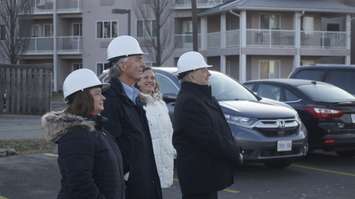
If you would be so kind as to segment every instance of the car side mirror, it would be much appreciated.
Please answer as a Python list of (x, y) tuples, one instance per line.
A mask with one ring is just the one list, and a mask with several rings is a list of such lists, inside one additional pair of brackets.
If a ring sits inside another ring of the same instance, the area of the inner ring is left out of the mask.
[(167, 103), (171, 103), (176, 101), (177, 95), (172, 93), (165, 93), (167, 94), (163, 94), (163, 100)]

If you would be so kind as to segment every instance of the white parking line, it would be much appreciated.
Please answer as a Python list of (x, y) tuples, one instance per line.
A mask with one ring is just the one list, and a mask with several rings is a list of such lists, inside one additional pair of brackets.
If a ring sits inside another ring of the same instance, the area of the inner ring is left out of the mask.
[[(49, 153), (45, 153), (43, 154), (49, 157), (58, 157), (58, 154)], [(0, 199), (1, 199), (1, 198), (0, 197)]]

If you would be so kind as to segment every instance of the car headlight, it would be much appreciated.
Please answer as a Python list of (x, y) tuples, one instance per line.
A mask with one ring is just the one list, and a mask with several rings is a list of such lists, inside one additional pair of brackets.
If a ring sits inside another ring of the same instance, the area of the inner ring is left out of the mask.
[(299, 125), (301, 135), (302, 134), (305, 138), (307, 135), (307, 130), (304, 125), (297, 112), (295, 114), (295, 118)]
[(247, 117), (235, 116), (227, 114), (224, 114), (226, 119), (229, 124), (231, 124), (247, 128), (253, 128), (254, 123), (255, 125), (256, 120), (252, 118)]

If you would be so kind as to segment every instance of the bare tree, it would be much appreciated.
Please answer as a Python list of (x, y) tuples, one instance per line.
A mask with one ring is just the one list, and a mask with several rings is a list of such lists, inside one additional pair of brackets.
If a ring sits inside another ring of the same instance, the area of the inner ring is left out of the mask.
[(0, 40), (0, 48), (6, 60), (12, 64), (18, 63), (21, 54), (26, 48), (28, 44), (31, 31), (31, 22), (32, 4), (33, 0), (0, 0), (0, 23), (5, 31), (5, 38), (1, 38), (4, 40)]
[[(174, 1), (170, 0), (136, 0), (136, 6), (135, 13), (137, 17), (143, 24), (143, 47), (150, 55), (153, 61), (155, 61), (155, 65), (160, 66), (167, 61), (172, 54), (174, 49), (174, 29), (173, 18), (171, 17)], [(150, 21), (146, 19), (151, 19)]]

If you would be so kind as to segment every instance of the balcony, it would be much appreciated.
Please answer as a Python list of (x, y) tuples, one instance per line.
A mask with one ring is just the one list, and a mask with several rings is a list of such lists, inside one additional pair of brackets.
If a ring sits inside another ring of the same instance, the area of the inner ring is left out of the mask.
[(301, 44), (302, 48), (313, 49), (346, 49), (346, 46), (347, 36), (346, 32), (334, 31), (335, 32), (329, 31), (302, 31), (301, 34)]
[[(211, 8), (216, 6), (224, 2), (222, 1), (224, 0), (196, 0), (197, 8)], [(191, 9), (191, 0), (176, 0), (175, 3), (175, 9)]]
[(83, 40), (82, 36), (61, 36), (56, 38), (57, 42), (57, 49), (58, 53), (63, 54), (81, 54), (83, 48), (82, 46)]
[(53, 37), (32, 37), (27, 39), (29, 39), (28, 47), (24, 54), (52, 54), (53, 52)]
[(249, 47), (276, 48), (293, 48), (295, 45), (295, 31), (293, 30), (282, 30), (262, 29), (248, 29), (247, 32), (247, 46)]

